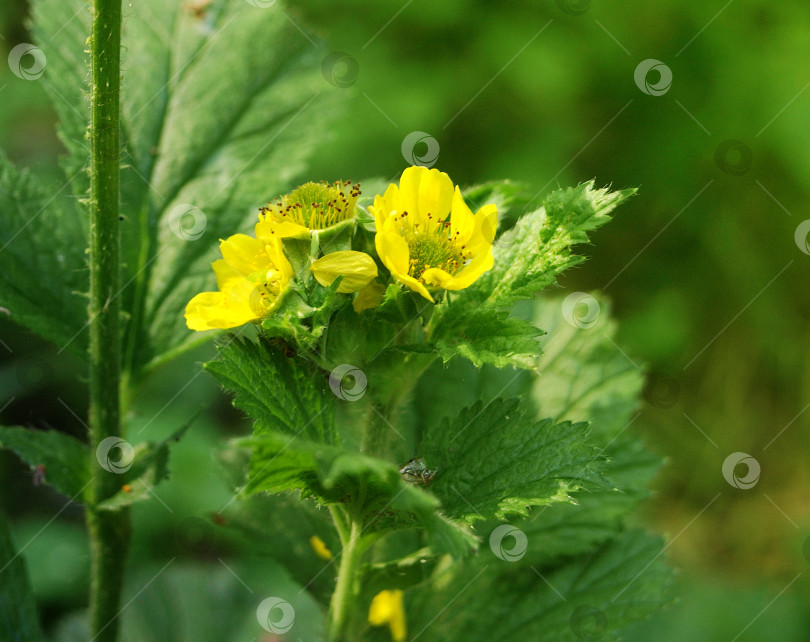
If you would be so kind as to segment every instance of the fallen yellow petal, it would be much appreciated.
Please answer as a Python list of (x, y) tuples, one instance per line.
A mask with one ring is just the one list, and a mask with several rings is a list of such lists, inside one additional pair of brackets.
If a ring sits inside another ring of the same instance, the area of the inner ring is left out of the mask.
[(314, 535), (309, 538), (309, 542), (314, 551), (318, 557), (327, 561), (333, 559), (333, 555), (322, 540), (317, 536)]
[(392, 639), (396, 642), (401, 642), (405, 640), (407, 633), (403, 597), (403, 590), (384, 590), (378, 593), (373, 599), (370, 606), (368, 620), (371, 625), (376, 626), (389, 625)]

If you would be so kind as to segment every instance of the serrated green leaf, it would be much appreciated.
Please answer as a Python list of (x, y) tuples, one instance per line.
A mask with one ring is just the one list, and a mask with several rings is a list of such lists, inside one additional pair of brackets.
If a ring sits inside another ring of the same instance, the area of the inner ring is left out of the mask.
[(44, 482), (49, 484), (74, 501), (81, 501), (80, 495), (90, 481), (89, 466), (90, 451), (85, 444), (62, 432), (37, 430), (18, 427), (0, 427), (0, 447), (12, 450), (31, 467), (44, 466)]
[(482, 308), (473, 308), (465, 312), (462, 326), (454, 328), (455, 332), (447, 332), (448, 327), (441, 328), (444, 331), (433, 337), (435, 350), (445, 362), (456, 356), (461, 356), (471, 361), (477, 367), (488, 364), (498, 367), (514, 366), (526, 369), (536, 369), (540, 351), (538, 339), (544, 332), (529, 322), (511, 315), (506, 311), (487, 306)]
[(640, 497), (647, 496), (646, 487), (660, 464), (660, 460), (646, 450), (630, 428), (634, 419), (643, 382), (643, 373), (615, 343), (616, 325), (610, 318), (610, 307), (607, 301), (594, 295), (600, 306), (600, 315), (590, 327), (580, 328), (567, 322), (563, 316), (563, 298), (551, 298), (537, 303), (534, 321), (549, 331), (542, 341), (544, 352), (539, 365), (542, 376), (533, 386), (532, 394), (541, 413), (561, 420), (590, 421), (594, 441), (598, 444), (609, 461), (606, 473), (623, 491), (637, 493)]
[(486, 300), (503, 306), (520, 299), (533, 298), (535, 294), (554, 282), (556, 275), (566, 269), (583, 261), (583, 257), (571, 254), (571, 246), (589, 241), (587, 233), (603, 225), (610, 220), (609, 213), (636, 191), (632, 189), (614, 192), (604, 189), (594, 189), (594, 182), (590, 181), (569, 189), (553, 191), (545, 200), (542, 208), (521, 218), (512, 230), (500, 237), (494, 247), (495, 267), (483, 275), (476, 284), (475, 291), (481, 293)]
[(441, 500), (445, 510), (450, 517), (468, 522), (493, 517), (502, 519), (511, 514), (526, 514), (529, 506), (571, 501), (570, 493), (585, 489), (606, 487), (598, 471), (598, 451), (587, 443), (588, 433), (587, 424), (558, 423), (551, 419), (536, 421), (520, 408), (517, 400), (496, 399), (485, 406), (480, 402), (462, 412), (453, 420), (429, 429), (423, 440), (421, 453), (427, 466), (439, 470), (430, 488)]
[(35, 601), (31, 590), (24, 561), (19, 552), (16, 552), (7, 529), (5, 519), (0, 519), (0, 639), (9, 642), (36, 642), (42, 638)]
[(420, 525), (425, 528), (434, 551), (460, 557), (476, 546), (477, 540), (467, 529), (451, 522), (438, 513), (440, 505), (435, 497), (419, 488), (404, 482), (396, 466), (389, 463), (360, 453), (267, 431), (258, 436), (241, 441), (243, 445), (250, 445), (252, 452), (249, 481), (241, 493), (248, 495), (264, 491), (275, 493), (300, 490), (303, 496), (311, 496), (324, 504), (343, 502), (351, 511), (362, 516), (362, 521), (370, 533)]
[(259, 343), (233, 338), (219, 347), (219, 359), (205, 363), (204, 367), (216, 377), (225, 388), (235, 394), (234, 405), (247, 413), (254, 421), (254, 436), (274, 430), (291, 436), (300, 435), (305, 438), (325, 444), (339, 444), (339, 438), (335, 425), (335, 397), (328, 388), (328, 375), (295, 356), (286, 357), (281, 350), (267, 342)]
[(583, 639), (615, 639), (612, 633), (632, 622), (646, 617), (669, 600), (668, 590), (671, 574), (661, 558), (661, 540), (634, 530), (606, 544), (593, 555), (576, 557), (549, 569), (501, 560), (492, 555), (437, 576), (429, 586), (422, 585), (406, 592), (406, 605), (410, 629), (419, 634), (429, 633), (430, 639), (454, 640), (480, 640), (485, 630), (487, 640), (506, 642), (520, 638), (553, 642), (577, 642)]
[(67, 186), (44, 186), (29, 172), (16, 170), (0, 152), (0, 305), (8, 310), (11, 320), (28, 328), (61, 347), (66, 346), (83, 355), (86, 344), (86, 333), (81, 332), (86, 323), (87, 301), (83, 294), (88, 289), (88, 273), (85, 261), (86, 234), (81, 215), (76, 204), (67, 197)]
[(121, 475), (122, 488), (113, 496), (99, 503), (97, 507), (100, 510), (116, 510), (132, 504), (149, 498), (152, 493), (152, 489), (169, 477), (169, 462), (171, 445), (179, 440), (188, 428), (188, 424), (176, 431), (166, 439), (156, 443), (148, 442), (140, 444), (134, 448), (134, 456), (132, 467), (125, 473)]
[(501, 367), (509, 365), (525, 368), (534, 368), (539, 349), (533, 340), (540, 332), (534, 332), (531, 324), (508, 316), (513, 304), (520, 299), (531, 299), (540, 291), (553, 283), (560, 272), (581, 262), (585, 258), (571, 253), (572, 245), (588, 242), (587, 233), (608, 221), (610, 212), (635, 191), (610, 192), (606, 189), (594, 189), (592, 181), (566, 190), (557, 190), (547, 197), (542, 208), (520, 218), (512, 229), (501, 235), (493, 245), (494, 267), (478, 279), (472, 286), (453, 295), (447, 305), (437, 307), (430, 326), (430, 338), (444, 359), (457, 355), (468, 357), (477, 365), (488, 363)]

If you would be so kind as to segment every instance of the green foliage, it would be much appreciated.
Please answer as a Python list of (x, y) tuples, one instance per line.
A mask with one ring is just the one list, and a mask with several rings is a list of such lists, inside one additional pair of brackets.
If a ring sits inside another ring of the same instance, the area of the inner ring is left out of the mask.
[(15, 550), (6, 527), (5, 519), (0, 519), (0, 571), (2, 578), (0, 585), (0, 637), (9, 642), (36, 642), (43, 639), (38, 619), (36, 605), (30, 588), (24, 560)]
[[(122, 305), (126, 315), (126, 367), (135, 372), (199, 341), (186, 329), (182, 310), (195, 293), (214, 288), (209, 266), (216, 253), (217, 240), (251, 228), (260, 205), (286, 190), (294, 176), (301, 172), (315, 145), (326, 139), (337, 95), (320, 75), (318, 54), (285, 17), (281, 6), (261, 9), (245, 3), (213, 2), (199, 17), (184, 4), (149, 0), (129, 9), (124, 21), (122, 120), (123, 157), (121, 180)], [(73, 293), (88, 290), (83, 255), (87, 237), (73, 201), (46, 203), (37, 191), (22, 210), (8, 210), (15, 224), (2, 226), (5, 242), (44, 205), (49, 205), (47, 235), (59, 234), (60, 253), (43, 256), (36, 280), (9, 300), (13, 318), (61, 345), (68, 342), (80, 353), (84, 346), (82, 300)], [(84, 138), (88, 115), (83, 62), (89, 18), (83, 1), (38, 0), (35, 6), (35, 34), (49, 62), (46, 88), (60, 117), (60, 136), (69, 154), (63, 163), (74, 196), (84, 198), (88, 183), (82, 172), (89, 152)], [(23, 242), (15, 238), (16, 256), (28, 256), (39, 234), (27, 235)], [(16, 182), (4, 168), (0, 191), (19, 192), (10, 182)], [(42, 274), (50, 274), (55, 286), (44, 298)], [(48, 322), (62, 308), (63, 326)], [(3, 261), (15, 258), (3, 252)]]
[(188, 427), (188, 425), (182, 427), (166, 439), (157, 443), (148, 442), (140, 444), (134, 448), (134, 457), (131, 468), (122, 476), (122, 489), (109, 498), (100, 503), (97, 508), (101, 510), (118, 510), (124, 507), (149, 498), (153, 488), (169, 477), (170, 472), (169, 468), (170, 446), (180, 440)]
[(466, 356), (477, 365), (488, 363), (501, 367), (509, 365), (532, 369), (536, 367), (537, 348), (535, 339), (541, 332), (524, 320), (507, 316), (514, 303), (522, 299), (531, 299), (539, 292), (555, 282), (559, 273), (584, 261), (584, 257), (572, 254), (571, 247), (588, 241), (588, 233), (610, 220), (609, 214), (636, 190), (612, 191), (594, 188), (594, 181), (576, 187), (552, 192), (545, 200), (541, 208), (520, 218), (513, 228), (502, 234), (493, 247), (494, 267), (468, 288), (457, 293), (444, 308), (439, 308), (431, 321), (430, 335), (445, 362), (456, 355)]
[(606, 484), (598, 472), (599, 455), (595, 447), (587, 443), (587, 423), (556, 422), (551, 419), (536, 421), (513, 400), (496, 399), (486, 405), (479, 401), (472, 407), (464, 410), (455, 418), (429, 430), (422, 444), (422, 453), (431, 465), (441, 471), (431, 488), (441, 500), (447, 515), (468, 522), (493, 517), (504, 519), (511, 514), (527, 514), (529, 507), (571, 500), (570, 493), (602, 487)]
[(0, 152), (0, 300), (9, 313), (12, 320), (29, 328), (61, 347), (68, 346), (78, 353), (86, 349), (87, 339), (85, 332), (87, 300), (83, 295), (87, 288), (87, 270), (84, 253), (86, 245), (86, 225), (77, 205), (63, 194), (66, 186), (44, 185), (28, 172), (16, 170)]
[(66, 434), (55, 431), (45, 431), (15, 427), (0, 427), (0, 447), (12, 450), (31, 467), (44, 466), (44, 481), (72, 500), (80, 500), (80, 496), (88, 484), (90, 477), (89, 467), (90, 455), (89, 450), (85, 444)]
[(417, 587), (407, 592), (406, 605), (414, 635), (429, 632), (431, 638), (453, 641), (479, 639), (485, 630), (487, 640), (513, 640), (524, 635), (540, 641), (575, 641), (612, 632), (647, 616), (665, 602), (659, 589), (670, 573), (660, 558), (661, 541), (632, 530), (597, 550), (593, 555), (573, 557), (549, 569), (537, 569), (520, 561), (512, 562), (477, 558), (475, 563), (456, 567), (435, 579), (436, 589)]
[(229, 390), (235, 393), (234, 405), (254, 418), (254, 435), (259, 436), (265, 433), (284, 433), (290, 436), (299, 436), (320, 443), (335, 445), (340, 442), (335, 425), (335, 397), (329, 392), (327, 375), (309, 366), (301, 358), (285, 356), (283, 349), (266, 342), (258, 343), (233, 337), (219, 346), (220, 359), (206, 363), (205, 367)]

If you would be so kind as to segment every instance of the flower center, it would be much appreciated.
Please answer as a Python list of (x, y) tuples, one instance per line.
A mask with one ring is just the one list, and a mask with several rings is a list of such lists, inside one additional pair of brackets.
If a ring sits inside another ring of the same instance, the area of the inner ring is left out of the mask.
[[(410, 260), (409, 275), (420, 280), (424, 271), (430, 268), (439, 268), (451, 274), (455, 274), (465, 261), (463, 254), (448, 237), (438, 230), (433, 233), (416, 233), (406, 236), (408, 243)], [(440, 230), (444, 229), (443, 225)]]
[(289, 194), (274, 203), (260, 209), (263, 216), (269, 216), (277, 222), (291, 221), (312, 230), (322, 230), (353, 217), (356, 201), (361, 192), (359, 183), (354, 185), (349, 181), (338, 181), (333, 184), (309, 182), (299, 187)]
[(284, 287), (283, 275), (280, 271), (271, 267), (266, 273), (258, 272), (249, 275), (248, 280), (255, 284), (250, 296), (249, 305), (255, 311), (262, 317), (273, 308)]

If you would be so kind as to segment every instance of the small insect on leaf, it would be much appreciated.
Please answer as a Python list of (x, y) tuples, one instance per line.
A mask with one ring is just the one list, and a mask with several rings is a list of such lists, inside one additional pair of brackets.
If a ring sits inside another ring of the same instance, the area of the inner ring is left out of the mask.
[(433, 481), (438, 471), (435, 469), (429, 469), (424, 462), (423, 457), (417, 457), (410, 460), (405, 464), (400, 467), (399, 471), (405, 481), (410, 483), (417, 484), (421, 483), (427, 486)]
[(46, 482), (46, 466), (43, 464), (37, 464), (33, 470), (33, 483), (36, 488), (42, 485)]

